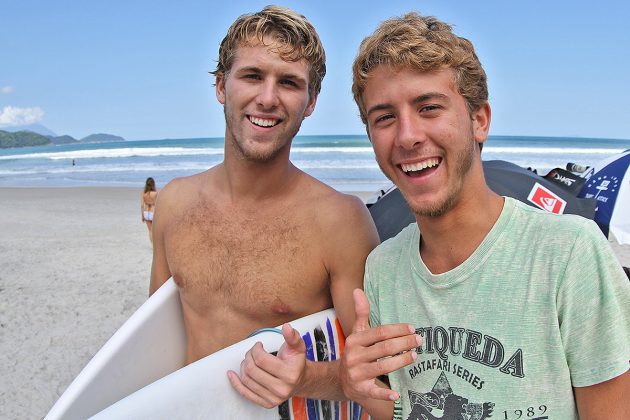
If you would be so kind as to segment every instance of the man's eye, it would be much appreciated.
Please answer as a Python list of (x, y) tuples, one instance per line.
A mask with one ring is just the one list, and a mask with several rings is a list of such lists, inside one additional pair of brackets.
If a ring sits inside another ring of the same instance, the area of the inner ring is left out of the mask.
[(425, 105), (420, 108), (420, 112), (428, 112), (435, 111), (439, 109), (439, 106), (437, 105)]
[(298, 86), (297, 83), (292, 80), (282, 80), (281, 83), (282, 84), (293, 87), (297, 87)]
[(385, 114), (380, 116), (379, 116), (373, 121), (376, 123), (378, 123), (386, 121), (393, 118), (393, 115), (391, 114)]
[(260, 76), (257, 74), (245, 74), (244, 77), (245, 78), (247, 79), (258, 80), (260, 79)]

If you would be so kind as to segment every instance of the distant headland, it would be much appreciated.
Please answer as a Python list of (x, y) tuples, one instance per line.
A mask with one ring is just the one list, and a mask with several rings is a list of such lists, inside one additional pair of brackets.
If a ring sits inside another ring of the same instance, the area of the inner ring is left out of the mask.
[(28, 147), (80, 143), (100, 143), (107, 142), (126, 141), (123, 137), (102, 133), (96, 134), (92, 134), (80, 139), (76, 139), (68, 135), (64, 135), (58, 136), (44, 127), (32, 127), (27, 126), (23, 127), (13, 127), (0, 130), (0, 148), (4, 149), (7, 148)]

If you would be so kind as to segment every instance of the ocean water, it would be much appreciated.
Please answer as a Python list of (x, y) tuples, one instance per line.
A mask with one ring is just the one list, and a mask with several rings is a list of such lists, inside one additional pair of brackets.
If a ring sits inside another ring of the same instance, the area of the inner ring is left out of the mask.
[[(0, 149), (0, 186), (20, 187), (101, 186), (118, 186), (142, 188), (147, 177), (153, 176), (160, 188), (174, 178), (201, 172), (221, 162), (223, 158), (223, 138), (200, 138), (196, 139), (173, 139), (66, 145), (7, 149)], [(368, 139), (363, 135), (328, 135), (324, 136), (297, 136), (292, 146), (291, 159), (295, 165), (311, 175), (341, 191), (377, 191), (389, 183), (378, 167)], [(520, 166), (536, 168), (541, 175), (556, 167), (564, 168), (567, 162), (589, 165), (630, 148), (630, 140), (542, 137), (491, 136), (485, 144), (482, 154), (484, 160), (507, 160)]]

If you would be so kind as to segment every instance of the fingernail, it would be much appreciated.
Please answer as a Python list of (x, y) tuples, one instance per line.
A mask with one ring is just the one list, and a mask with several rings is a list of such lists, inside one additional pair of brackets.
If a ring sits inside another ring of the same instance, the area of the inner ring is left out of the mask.
[(410, 333), (415, 333), (415, 327), (413, 325), (409, 324), (408, 326)]
[(413, 350), (410, 352), (412, 353), (411, 356), (413, 360), (416, 360), (417, 358), (417, 353)]
[(389, 397), (391, 401), (395, 401), (399, 399), (399, 395), (397, 394), (389, 394), (391, 395)]
[(416, 335), (416, 341), (419, 347), (422, 343), (422, 337), (420, 335)]

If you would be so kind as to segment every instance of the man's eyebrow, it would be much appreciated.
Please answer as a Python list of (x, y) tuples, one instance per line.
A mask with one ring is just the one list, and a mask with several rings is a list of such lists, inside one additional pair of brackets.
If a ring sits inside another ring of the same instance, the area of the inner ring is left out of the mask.
[(303, 77), (297, 74), (291, 73), (284, 73), (280, 75), (280, 79), (289, 79), (298, 83), (307, 84), (307, 80)]
[(379, 104), (375, 105), (368, 110), (366, 115), (368, 116), (373, 113), (379, 111), (388, 110), (392, 108), (393, 108), (392, 105), (385, 103), (381, 104)]
[(250, 72), (261, 73), (262, 71), (261, 69), (255, 66), (247, 66), (245, 67), (237, 68), (235, 72), (239, 73)]
[(450, 102), (449, 96), (439, 92), (430, 92), (423, 94), (415, 98), (413, 102), (416, 103), (421, 103), (432, 100), (441, 100), (445, 101)]
[[(414, 104), (422, 103), (433, 100), (440, 100), (450, 102), (449, 96), (439, 92), (429, 92), (416, 97), (413, 101)], [(367, 110), (366, 116), (378, 111), (389, 110), (394, 107), (391, 104), (385, 103), (375, 105)]]

